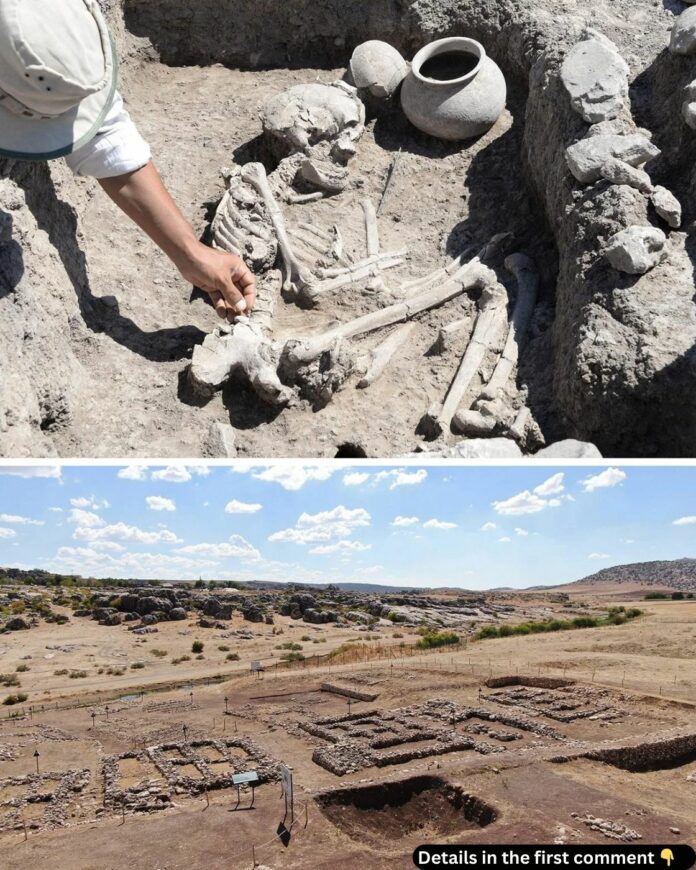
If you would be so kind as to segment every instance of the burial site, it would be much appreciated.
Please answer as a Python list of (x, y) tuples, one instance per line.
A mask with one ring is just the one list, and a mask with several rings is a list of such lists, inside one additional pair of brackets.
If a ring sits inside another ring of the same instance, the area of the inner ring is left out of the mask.
[(183, 3), (170, 0), (101, 0), (121, 56), (121, 89), (170, 189), (203, 240), (245, 258), (258, 278), (258, 307), (251, 317), (220, 327), (212, 309), (89, 180), (74, 180), (59, 160), (48, 166), (0, 160), (0, 321), (3, 378), (0, 384), (0, 455), (10, 456), (250, 456), (387, 457), (422, 452), (435, 456), (488, 457), (693, 456), (695, 442), (693, 176), (696, 135), (696, 11), (677, 0), (598, 3), (582, 0), (379, 0), (375, 2), (232, 0)]

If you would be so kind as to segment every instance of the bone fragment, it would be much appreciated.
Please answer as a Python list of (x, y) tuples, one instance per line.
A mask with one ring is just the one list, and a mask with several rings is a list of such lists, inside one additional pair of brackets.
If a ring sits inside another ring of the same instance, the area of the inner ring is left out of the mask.
[(436, 345), (437, 353), (441, 354), (447, 351), (450, 347), (454, 336), (458, 335), (466, 330), (470, 327), (471, 322), (469, 318), (462, 318), (451, 323), (440, 329)]
[(417, 326), (413, 321), (399, 327), (383, 342), (370, 352), (368, 356), (366, 373), (357, 386), (362, 389), (369, 387), (382, 375), (395, 354), (409, 339)]
[(535, 308), (539, 284), (539, 277), (534, 263), (528, 256), (518, 253), (505, 258), (505, 267), (516, 277), (518, 285), (518, 293), (505, 346), (491, 378), (480, 396), (485, 399), (495, 399), (499, 390), (505, 387), (518, 362), (520, 345), (526, 334)]
[(528, 428), (531, 422), (531, 411), (527, 406), (523, 406), (519, 411), (515, 420), (509, 430), (509, 434), (513, 439), (519, 443), (524, 444)]
[(380, 242), (376, 210), (371, 200), (367, 199), (362, 202), (365, 219), (367, 246), (367, 257), (377, 256), (380, 251)]
[(379, 277), (382, 269), (394, 268), (402, 264), (407, 253), (407, 248), (399, 251), (383, 253), (364, 261), (339, 269), (319, 269), (317, 274), (321, 281), (306, 288), (303, 294), (305, 298), (315, 301), (318, 297), (338, 290), (361, 281)]

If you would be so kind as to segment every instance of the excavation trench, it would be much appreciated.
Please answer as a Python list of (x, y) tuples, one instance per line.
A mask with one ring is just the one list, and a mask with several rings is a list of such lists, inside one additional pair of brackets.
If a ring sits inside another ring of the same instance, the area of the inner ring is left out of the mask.
[(355, 840), (396, 841), (409, 837), (428, 836), (448, 836), (469, 830), (486, 827), (497, 819), (496, 810), (487, 803), (438, 777), (418, 776), (406, 780), (335, 790), (319, 796), (315, 799), (324, 815), (343, 832)]
[[(261, 140), (259, 108), (268, 99), (294, 85), (342, 78), (354, 47), (366, 39), (385, 39), (409, 58), (432, 39), (461, 34), (480, 41), (506, 75), (508, 108), (490, 133), (467, 143), (445, 143), (422, 134), (409, 124), (396, 101), (384, 107), (368, 102), (368, 125), (351, 166), (351, 187), (341, 194), (315, 204), (287, 209), (288, 222), (340, 227), (348, 253), (358, 258), (364, 242), (362, 199), (380, 203), (379, 228), (383, 250), (408, 249), (407, 261), (387, 276), (396, 285), (441, 268), (466, 248), (479, 249), (498, 233), (511, 233), (515, 249), (534, 259), (540, 275), (540, 294), (516, 375), (520, 394), (548, 443), (569, 437), (595, 442), (606, 455), (691, 455), (696, 412), (689, 397), (693, 288), (681, 274), (674, 303), (655, 312), (669, 274), (653, 289), (622, 282), (592, 260), (597, 235), (607, 230), (597, 210), (576, 212), (578, 194), (565, 167), (564, 148), (584, 131), (558, 81), (558, 59), (588, 20), (620, 46), (632, 38), (590, 0), (577, 1), (577, 14), (557, 16), (554, 3), (499, 0), (485, 2), (385, 0), (370, 3), (298, 0), (229, 0), (183, 3), (172, 0), (101, 0), (121, 51), (123, 92), (171, 190), (203, 238), (224, 190), (219, 169), (261, 159), (270, 172), (275, 165)], [(466, 294), (416, 318), (416, 329), (376, 383), (361, 391), (349, 380), (327, 405), (304, 402), (283, 410), (268, 406), (244, 383), (233, 379), (211, 399), (192, 392), (186, 372), (194, 350), (217, 325), (212, 311), (88, 181), (74, 180), (60, 164), (31, 166), (0, 160), (0, 333), (7, 376), (0, 385), (0, 455), (318, 456), (323, 457), (393, 456), (413, 452), (422, 442), (421, 422), (430, 407), (444, 400), (476, 321), (477, 294)], [(373, 310), (376, 302), (360, 288), (350, 288), (309, 311), (283, 302), (274, 324), (280, 336), (313, 333)], [(663, 85), (658, 40), (644, 46), (634, 64), (636, 106), (646, 86)], [(658, 168), (664, 176), (675, 167), (677, 192), (684, 192), (688, 162), (681, 150)], [(438, 345), (441, 330), (457, 319), (470, 322), (443, 350)], [(473, 401), (495, 362), (487, 356), (465, 401)], [(514, 301), (517, 282), (499, 263), (495, 270)], [(373, 337), (355, 343), (367, 352), (379, 342)], [(641, 107), (641, 123), (659, 121)]]

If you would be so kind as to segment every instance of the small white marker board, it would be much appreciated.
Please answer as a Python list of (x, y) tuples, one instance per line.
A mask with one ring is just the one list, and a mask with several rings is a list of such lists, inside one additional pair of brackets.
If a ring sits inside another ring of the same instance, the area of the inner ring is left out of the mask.
[(255, 783), (259, 781), (258, 773), (255, 771), (233, 775), (232, 778), (233, 785), (238, 786), (244, 784), (248, 784)]

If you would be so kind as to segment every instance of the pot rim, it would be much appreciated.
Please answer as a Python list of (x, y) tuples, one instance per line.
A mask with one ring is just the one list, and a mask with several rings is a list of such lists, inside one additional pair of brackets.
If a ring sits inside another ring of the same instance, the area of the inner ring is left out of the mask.
[[(483, 63), (487, 56), (484, 46), (476, 40), (466, 37), (448, 37), (430, 43), (423, 47), (414, 57), (412, 63), (412, 72), (415, 78), (426, 84), (446, 87), (455, 84), (463, 84), (474, 78), (480, 70)], [(425, 62), (431, 58), (451, 50), (478, 56), (478, 62), (472, 71), (458, 78), (446, 80), (435, 79), (422, 75), (420, 71)]]

